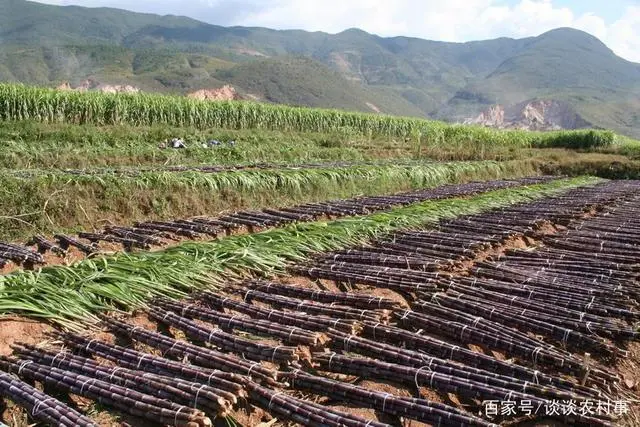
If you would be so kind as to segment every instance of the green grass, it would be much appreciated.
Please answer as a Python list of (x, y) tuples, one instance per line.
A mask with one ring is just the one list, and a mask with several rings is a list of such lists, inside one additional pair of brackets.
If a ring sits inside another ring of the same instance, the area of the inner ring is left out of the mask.
[(169, 219), (199, 215), (215, 215), (222, 211), (246, 208), (272, 207), (360, 195), (374, 195), (460, 182), (524, 176), (535, 174), (530, 162), (453, 162), (449, 163), (418, 163), (407, 165), (387, 165), (234, 171), (214, 173), (186, 172), (145, 172), (134, 176), (109, 172), (87, 175), (80, 175), (44, 170), (19, 171), (7, 170), (0, 173), (0, 240), (24, 239), (38, 232), (46, 234), (62, 230), (98, 229), (108, 223), (129, 224), (136, 220)]
[(314, 253), (339, 249), (364, 243), (377, 236), (394, 230), (429, 227), (441, 220), (467, 214), (471, 214), (549, 196), (580, 186), (598, 182), (593, 178), (575, 178), (555, 181), (543, 184), (492, 191), (468, 198), (454, 198), (420, 203), (366, 216), (341, 219), (334, 221), (296, 224), (255, 234), (233, 236), (210, 242), (189, 242), (159, 252), (121, 253), (110, 257), (83, 261), (71, 267), (55, 266), (32, 272), (24, 271), (0, 277), (0, 313), (46, 319), (67, 327), (79, 327), (79, 323), (96, 321), (94, 314), (111, 309), (129, 310), (138, 307), (154, 296), (181, 297), (192, 290), (220, 286), (230, 279), (253, 273), (265, 275), (282, 272), (288, 262), (302, 261)]
[[(385, 139), (371, 139), (338, 132), (326, 134), (255, 130), (196, 129), (191, 127), (180, 128), (163, 125), (136, 127), (125, 125), (106, 126), (38, 123), (34, 121), (0, 122), (0, 142), (4, 148), (0, 152), (0, 168), (49, 168), (72, 169), (125, 166), (206, 165), (230, 165), (264, 163), (282, 163), (295, 164), (343, 161), (356, 162), (375, 160), (381, 158), (410, 159), (413, 154), (411, 144), (389, 141)], [(182, 137), (186, 142), (188, 149), (179, 150), (158, 148), (159, 143), (173, 137)], [(201, 144), (214, 139), (226, 142), (232, 140), (238, 142), (234, 148), (226, 145), (214, 148), (202, 148)]]
[[(264, 163), (277, 164), (299, 164), (337, 162), (367, 162), (383, 160), (405, 161), (419, 159), (430, 159), (440, 161), (473, 160), (511, 160), (532, 158), (549, 151), (479, 141), (472, 143), (462, 140), (454, 140), (447, 143), (418, 143), (402, 138), (374, 137), (364, 136), (345, 129), (328, 133), (257, 130), (198, 129), (191, 127), (173, 127), (165, 125), (142, 126), (116, 125), (109, 126), (62, 124), (50, 124), (33, 121), (0, 121), (0, 168), (23, 169), (41, 168), (76, 169), (131, 166), (232, 165)], [(176, 136), (184, 138), (188, 148), (180, 150), (157, 148), (160, 142)], [(212, 139), (223, 141), (235, 140), (237, 144), (233, 148), (226, 145), (215, 148), (202, 148), (201, 144)]]
[(589, 175), (609, 179), (640, 179), (640, 160), (630, 158), (620, 155), (593, 153), (570, 157), (566, 157), (556, 160), (551, 160), (543, 162), (538, 161), (534, 161), (536, 169), (543, 173), (560, 174), (571, 176), (584, 175)]

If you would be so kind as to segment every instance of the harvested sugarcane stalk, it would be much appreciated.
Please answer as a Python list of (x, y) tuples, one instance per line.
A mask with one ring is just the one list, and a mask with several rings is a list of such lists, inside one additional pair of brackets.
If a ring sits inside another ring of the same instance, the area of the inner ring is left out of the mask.
[(322, 345), (326, 341), (326, 337), (320, 333), (307, 330), (297, 327), (286, 326), (279, 323), (271, 322), (263, 320), (256, 320), (250, 317), (230, 315), (209, 309), (200, 305), (188, 304), (172, 301), (165, 299), (154, 299), (155, 305), (168, 309), (187, 317), (201, 320), (218, 325), (221, 328), (225, 330), (236, 330), (258, 334), (270, 337), (278, 338), (284, 342), (304, 345), (315, 347)]
[(348, 427), (391, 427), (390, 425), (371, 420), (367, 420), (347, 413), (331, 409), (325, 406), (315, 405), (309, 402), (292, 397), (283, 392), (279, 392), (261, 386), (255, 383), (250, 382), (248, 385), (250, 400), (255, 404), (263, 409), (289, 420), (293, 421), (305, 426)]
[(40, 254), (45, 254), (48, 250), (56, 254), (56, 255), (63, 256), (65, 255), (65, 251), (60, 247), (51, 242), (41, 235), (35, 235), (26, 245), (36, 245)]
[(234, 373), (221, 371), (174, 361), (162, 357), (125, 348), (115, 345), (69, 333), (65, 333), (60, 335), (65, 344), (79, 351), (100, 357), (132, 370), (140, 370), (161, 376), (170, 376), (206, 385), (229, 393), (238, 398), (247, 397), (243, 385), (249, 378)]
[(303, 390), (360, 406), (371, 408), (391, 415), (415, 420), (428, 423), (432, 425), (449, 426), (488, 426), (492, 424), (450, 406), (433, 402), (423, 399), (403, 398), (386, 393), (374, 391), (347, 383), (309, 374), (298, 370), (281, 375), (288, 380), (291, 388), (298, 390)]
[(188, 356), (192, 363), (214, 369), (221, 369), (251, 377), (271, 385), (275, 385), (276, 372), (263, 366), (258, 362), (248, 362), (234, 355), (225, 354), (217, 351), (174, 339), (158, 333), (153, 332), (121, 322), (111, 318), (103, 317), (103, 321), (110, 329), (163, 351), (165, 355), (170, 355), (182, 359)]
[(92, 420), (64, 404), (56, 399), (45, 394), (33, 387), (4, 372), (0, 372), (0, 397), (5, 397), (10, 399), (27, 410), (31, 417), (36, 420), (52, 426), (75, 427), (95, 427), (96, 425)]
[(194, 339), (203, 341), (213, 345), (224, 351), (233, 352), (241, 354), (248, 359), (262, 361), (268, 361), (286, 364), (298, 361), (303, 354), (296, 347), (278, 346), (274, 347), (254, 342), (225, 332), (219, 329), (207, 329), (186, 318), (179, 316), (173, 312), (164, 310), (154, 309), (149, 309), (148, 312), (151, 318), (181, 330), (188, 336)]
[(356, 321), (347, 319), (339, 318), (335, 319), (325, 316), (315, 316), (292, 312), (287, 312), (279, 310), (263, 308), (207, 291), (199, 294), (199, 297), (206, 303), (212, 306), (220, 309), (227, 308), (245, 314), (254, 318), (277, 322), (283, 325), (292, 326), (299, 326), (314, 331), (325, 331), (329, 328), (333, 328), (350, 333), (356, 332), (358, 328)]
[(180, 405), (126, 388), (115, 385), (83, 375), (65, 371), (51, 366), (41, 365), (32, 361), (0, 357), (0, 367), (5, 370), (16, 373), (31, 380), (40, 381), (51, 387), (95, 400), (129, 414), (165, 424), (171, 424), (177, 427), (208, 427), (212, 425), (211, 420), (200, 411)]
[(62, 249), (66, 251), (69, 247), (73, 246), (83, 252), (88, 256), (92, 255), (99, 252), (99, 249), (92, 245), (88, 245), (72, 237), (60, 234), (57, 234), (53, 237), (58, 241), (59, 245)]
[(90, 359), (62, 352), (57, 353), (46, 351), (30, 346), (17, 346), (16, 351), (20, 357), (39, 363), (71, 371), (147, 394), (202, 410), (211, 415), (224, 417), (228, 415), (237, 399), (230, 393), (221, 393), (213, 388), (195, 383), (190, 383), (179, 379), (159, 376), (120, 367), (109, 367), (101, 365)]
[(334, 292), (311, 289), (271, 282), (253, 280), (253, 281), (244, 282), (246, 286), (264, 293), (281, 295), (287, 297), (305, 299), (325, 304), (335, 304), (345, 306), (368, 309), (394, 309), (398, 304), (392, 300), (382, 297), (374, 297), (349, 293), (339, 292)]
[(344, 306), (337, 306), (315, 303), (311, 301), (299, 300), (283, 296), (270, 294), (251, 289), (237, 288), (231, 288), (231, 290), (239, 294), (243, 295), (245, 302), (250, 302), (254, 299), (259, 301), (268, 303), (274, 306), (290, 309), (300, 312), (318, 315), (323, 315), (335, 317), (340, 317), (357, 320), (367, 320), (378, 321), (386, 323), (390, 313), (386, 310), (377, 310), (357, 309)]

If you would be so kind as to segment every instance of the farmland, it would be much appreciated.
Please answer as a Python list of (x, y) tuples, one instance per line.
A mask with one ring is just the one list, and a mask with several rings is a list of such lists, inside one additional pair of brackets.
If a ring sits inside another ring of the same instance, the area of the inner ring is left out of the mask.
[[(497, 131), (415, 119), (239, 102), (204, 102), (153, 95), (109, 96), (0, 84), (0, 140), (8, 147), (0, 155), (2, 194), (0, 224), (0, 420), (10, 425), (41, 425), (313, 426), (638, 425), (639, 287), (638, 283), (640, 183), (636, 178), (635, 142), (605, 131), (550, 132)], [(186, 149), (158, 148), (158, 142), (177, 136), (186, 139)]]

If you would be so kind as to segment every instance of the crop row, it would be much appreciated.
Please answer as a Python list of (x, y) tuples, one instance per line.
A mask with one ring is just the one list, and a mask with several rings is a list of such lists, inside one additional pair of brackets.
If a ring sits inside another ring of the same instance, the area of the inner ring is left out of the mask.
[(196, 217), (171, 221), (154, 221), (138, 222), (131, 226), (108, 225), (100, 232), (79, 232), (77, 236), (58, 234), (54, 235), (55, 242), (37, 234), (24, 246), (7, 243), (0, 243), (0, 267), (9, 261), (29, 268), (46, 263), (43, 254), (50, 252), (63, 257), (71, 246), (86, 255), (96, 255), (100, 250), (98, 243), (103, 242), (119, 244), (128, 251), (135, 249), (149, 249), (153, 246), (163, 246), (184, 239), (216, 238), (220, 235), (228, 235), (243, 229), (253, 231), (270, 227), (279, 227), (293, 223), (313, 221), (322, 218), (332, 218), (353, 215), (364, 215), (379, 211), (426, 201), (476, 194), (480, 192), (524, 185), (536, 184), (550, 181), (553, 177), (531, 177), (521, 179), (471, 183), (445, 186), (384, 196), (357, 197), (352, 199), (312, 203), (279, 209), (269, 208), (258, 211), (241, 211), (215, 218), (207, 217)]
[(557, 146), (579, 148), (610, 145), (616, 140), (615, 134), (605, 131), (528, 132), (522, 131), (497, 131), (482, 127), (455, 125), (421, 119), (320, 109), (314, 109), (248, 102), (224, 101), (220, 102), (200, 101), (187, 98), (147, 94), (124, 94), (114, 95), (65, 91), (9, 84), (1, 84), (0, 89), (0, 120), (35, 120), (50, 123), (94, 124), (99, 125), (124, 124), (136, 126), (147, 126), (163, 124), (179, 127), (241, 129), (263, 129), (308, 132), (323, 132), (348, 131), (367, 136), (378, 135), (400, 138), (409, 138), (434, 144), (477, 142), (491, 144), (509, 144), (515, 146)]
[(91, 174), (80, 174), (51, 170), (5, 171), (0, 173), (0, 182), (4, 191), (0, 204), (3, 214), (0, 218), (0, 239), (25, 238), (37, 231), (51, 234), (62, 229), (94, 228), (103, 223), (119, 223), (123, 217), (132, 222), (139, 221), (201, 215), (247, 208), (290, 205), (334, 198), (346, 198), (358, 195), (376, 195), (470, 181), (520, 177), (535, 174), (531, 165), (520, 162), (470, 162), (424, 163), (393, 164), (267, 169), (255, 169), (206, 173), (198, 170), (176, 171), (157, 170), (132, 174), (124, 170)]
[(237, 235), (211, 241), (189, 241), (157, 251), (121, 253), (96, 259), (87, 259), (70, 266), (58, 266), (44, 267), (36, 272), (22, 271), (0, 276), (0, 295), (2, 299), (2, 313), (44, 318), (72, 329), (80, 329), (82, 324), (98, 322), (96, 314), (116, 307), (120, 309), (133, 309), (142, 305), (154, 296), (182, 297), (194, 291), (219, 287), (229, 280), (238, 279), (252, 273), (261, 274), (283, 272), (290, 262), (300, 262), (319, 252), (340, 250), (356, 246), (386, 233), (418, 227), (434, 226), (441, 220), (467, 214), (472, 214), (561, 193), (576, 187), (596, 184), (598, 180), (589, 178), (555, 180), (544, 183), (482, 192), (471, 196), (430, 200), (363, 216), (325, 221), (299, 223), (251, 234)]
[[(104, 316), (102, 325), (115, 336), (132, 341), (131, 349), (117, 344), (105, 335), (98, 339), (72, 333), (56, 334), (71, 352), (18, 345), (14, 357), (0, 359), (0, 367), (24, 379), (42, 381), (52, 387), (97, 400), (112, 408), (162, 424), (205, 426), (215, 417), (233, 416), (243, 399), (281, 419), (311, 426), (382, 426), (387, 424), (315, 403), (320, 396), (357, 407), (373, 409), (388, 416), (447, 426), (487, 425), (514, 419), (479, 417), (485, 400), (529, 401), (535, 408), (556, 400), (559, 410), (552, 418), (573, 425), (610, 425), (618, 420), (611, 414), (569, 412), (569, 401), (576, 405), (595, 400), (613, 400), (621, 396), (620, 375), (611, 367), (625, 355), (624, 346), (637, 337), (633, 324), (640, 318), (635, 248), (640, 236), (631, 214), (640, 207), (639, 182), (610, 182), (568, 191), (554, 197), (443, 221), (438, 231), (402, 231), (379, 236), (368, 247), (383, 251), (389, 242), (402, 240), (402, 247), (389, 248), (393, 262), (406, 255), (414, 261), (402, 267), (374, 263), (373, 259), (337, 261), (333, 258), (347, 251), (331, 253), (291, 268), (299, 274), (317, 268), (334, 274), (321, 279), (323, 287), (253, 279), (218, 291), (201, 291), (182, 303), (159, 297), (145, 313), (163, 327), (156, 331), (123, 318)], [(357, 385), (341, 380), (344, 375), (389, 382), (414, 393), (415, 397), (381, 392), (364, 384)], [(507, 249), (517, 238), (545, 243), (535, 250)], [(446, 399), (441, 403), (425, 397), (424, 391), (455, 396), (461, 407)], [(588, 237), (604, 228), (600, 247), (592, 247)], [(395, 289), (405, 300), (392, 299), (375, 291)], [(625, 235), (631, 252), (620, 253), (616, 242)], [(180, 331), (185, 341), (162, 331)], [(330, 282), (352, 291), (331, 290)], [(585, 363), (582, 352), (588, 351), (593, 359)], [(457, 262), (445, 263), (447, 251)], [(299, 392), (311, 394), (309, 399), (301, 398)]]

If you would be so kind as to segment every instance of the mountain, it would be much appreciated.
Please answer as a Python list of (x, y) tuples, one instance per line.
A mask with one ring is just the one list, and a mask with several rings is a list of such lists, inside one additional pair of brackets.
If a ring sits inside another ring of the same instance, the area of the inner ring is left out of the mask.
[(640, 65), (620, 58), (596, 38), (578, 30), (562, 28), (524, 39), (503, 38), (465, 43), (447, 43), (407, 37), (384, 38), (352, 28), (337, 34), (291, 30), (282, 31), (260, 28), (215, 26), (184, 17), (135, 13), (117, 9), (46, 5), (22, 0), (0, 0), (0, 80), (52, 85), (68, 81), (74, 86), (89, 78), (105, 84), (131, 84), (144, 90), (179, 93), (231, 84), (244, 96), (274, 102), (430, 117), (460, 122), (472, 118), (496, 104), (509, 109), (537, 102), (557, 103), (577, 118), (566, 122), (610, 128), (640, 138)]

